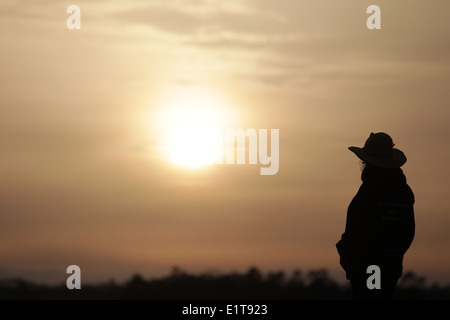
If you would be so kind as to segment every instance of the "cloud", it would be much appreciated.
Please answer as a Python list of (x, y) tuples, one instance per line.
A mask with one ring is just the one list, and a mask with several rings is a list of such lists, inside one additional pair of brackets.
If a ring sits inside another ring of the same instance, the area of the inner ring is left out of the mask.
[[(387, 4), (383, 6), (383, 29), (377, 33), (369, 31), (365, 26), (366, 13), (364, 4), (356, 4), (350, 0), (337, 3), (329, 3), (326, 7), (321, 3), (307, 3), (287, 0), (274, 3), (270, 1), (238, 1), (190, 0), (188, 1), (163, 1), (139, 2), (135, 5), (126, 5), (120, 10), (114, 12), (110, 17), (122, 25), (132, 25), (152, 31), (153, 39), (177, 48), (181, 59), (186, 48), (197, 48), (202, 55), (209, 55), (218, 59), (224, 59), (235, 67), (227, 69), (233, 76), (240, 75), (239, 79), (253, 79), (268, 84), (290, 83), (310, 77), (326, 80), (326, 70), (330, 70), (329, 79), (345, 78), (358, 83), (363, 76), (375, 71), (374, 76), (381, 80), (403, 71), (406, 63), (413, 70), (419, 65), (444, 62), (450, 53), (450, 46), (447, 41), (442, 41), (448, 34), (442, 20), (435, 21), (428, 18), (433, 15), (443, 16), (439, 8), (417, 3), (411, 4)], [(309, 65), (307, 68), (295, 68), (262, 64), (266, 60), (285, 61), (289, 65), (295, 64), (298, 60)], [(420, 17), (424, 20), (419, 24), (411, 17)], [(401, 10), (406, 7), (410, 10), (410, 14), (403, 14)], [(423, 29), (436, 31), (433, 37)], [(443, 1), (442, 6), (450, 6)], [(240, 71), (244, 66), (245, 72)]]

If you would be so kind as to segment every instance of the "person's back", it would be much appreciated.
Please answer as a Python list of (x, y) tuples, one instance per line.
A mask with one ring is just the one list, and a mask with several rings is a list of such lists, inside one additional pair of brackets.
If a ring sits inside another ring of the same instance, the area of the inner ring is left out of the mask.
[[(346, 229), (341, 239), (336, 245), (341, 259), (341, 263), (351, 284), (354, 298), (391, 298), (398, 279), (402, 274), (403, 256), (413, 241), (415, 228), (414, 217), (414, 196), (400, 167), (405, 162), (406, 158), (395, 161), (387, 162), (388, 156), (381, 163), (373, 156), (374, 152), (369, 155), (359, 153), (365, 149), (359, 149), (357, 154), (366, 164), (361, 176), (363, 183), (348, 208)], [(377, 265), (381, 271), (381, 289), (368, 290), (366, 282), (368, 277), (367, 268), (372, 265)], [(371, 139), (378, 138), (372, 134), (368, 140), (370, 148)], [(365, 151), (374, 151), (367, 147), (367, 141)], [(385, 136), (378, 137), (381, 141)], [(376, 163), (381, 166), (371, 164)]]

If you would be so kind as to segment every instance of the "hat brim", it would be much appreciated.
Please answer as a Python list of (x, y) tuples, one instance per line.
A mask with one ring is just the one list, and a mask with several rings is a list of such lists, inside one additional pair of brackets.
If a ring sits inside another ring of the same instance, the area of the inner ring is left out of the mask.
[(403, 152), (397, 149), (393, 148), (393, 155), (390, 157), (379, 157), (372, 155), (366, 153), (362, 148), (353, 146), (348, 148), (351, 151), (360, 159), (367, 163), (380, 167), (385, 168), (398, 168), (402, 166), (406, 163), (407, 159)]

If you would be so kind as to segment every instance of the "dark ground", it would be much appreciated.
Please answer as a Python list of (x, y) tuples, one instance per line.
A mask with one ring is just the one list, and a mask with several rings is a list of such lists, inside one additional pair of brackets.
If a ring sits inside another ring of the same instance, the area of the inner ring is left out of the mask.
[[(0, 299), (47, 299), (155, 299), (159, 300), (186, 299), (207, 299), (212, 300), (231, 299), (238, 300), (243, 299), (290, 300), (351, 299), (351, 292), (348, 284), (342, 285), (330, 278), (326, 270), (314, 270), (304, 273), (298, 270), (288, 274), (282, 271), (263, 273), (253, 267), (246, 272), (240, 273), (217, 274), (209, 273), (197, 275), (187, 273), (175, 267), (168, 276), (154, 279), (145, 279), (139, 275), (133, 275), (129, 281), (120, 284), (112, 282), (95, 285), (82, 285), (81, 290), (68, 290), (65, 283), (57, 286), (50, 286), (40, 285), (18, 279), (8, 279), (0, 280)], [(406, 272), (399, 281), (394, 298), (399, 299), (414, 299), (435, 300), (450, 299), (450, 286), (441, 286), (436, 284), (428, 285), (426, 279), (411, 272)]]

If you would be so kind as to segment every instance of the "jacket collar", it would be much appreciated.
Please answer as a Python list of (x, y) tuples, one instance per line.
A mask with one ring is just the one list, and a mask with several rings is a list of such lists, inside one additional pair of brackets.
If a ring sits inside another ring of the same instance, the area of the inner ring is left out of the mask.
[(369, 165), (364, 168), (361, 175), (361, 180), (365, 183), (378, 183), (382, 182), (387, 183), (406, 183), (406, 178), (401, 168), (383, 168)]

